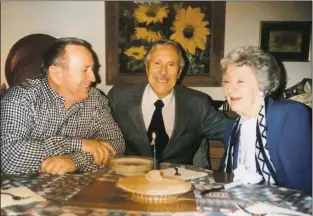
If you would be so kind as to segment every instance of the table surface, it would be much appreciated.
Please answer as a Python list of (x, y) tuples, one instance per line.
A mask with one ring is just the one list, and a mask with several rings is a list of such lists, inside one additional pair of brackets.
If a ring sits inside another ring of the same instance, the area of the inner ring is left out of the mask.
[[(15, 215), (19, 213), (26, 213), (26, 215), (50, 215), (48, 216), (61, 215), (64, 213), (71, 213), (75, 215), (143, 215), (174, 215), (170, 212), (147, 212), (111, 209), (92, 208), (69, 206), (64, 203), (83, 189), (97, 181), (109, 180), (114, 181), (121, 177), (111, 170), (106, 168), (95, 172), (80, 174), (67, 174), (63, 176), (44, 174), (36, 175), (1, 176), (1, 189), (7, 189), (15, 187), (27, 187), (48, 200), (44, 202), (36, 202), (25, 205), (11, 206), (1, 209), (1, 215)], [(195, 189), (194, 192), (197, 207), (197, 211), (192, 213), (175, 213), (185, 215), (210, 215), (218, 213), (220, 215), (229, 215), (233, 213), (237, 210), (236, 203), (245, 206), (252, 205), (258, 201), (265, 202), (293, 210), (294, 210), (312, 215), (312, 198), (294, 190), (280, 187), (263, 185), (243, 185), (226, 191), (211, 193), (204, 195), (199, 194), (201, 191), (212, 187), (212, 185), (219, 185), (223, 183), (232, 181), (232, 175), (201, 169), (186, 165), (185, 168), (198, 171), (207, 172), (208, 176), (190, 180)], [(177, 166), (182, 167), (181, 165), (168, 164), (167, 167)]]

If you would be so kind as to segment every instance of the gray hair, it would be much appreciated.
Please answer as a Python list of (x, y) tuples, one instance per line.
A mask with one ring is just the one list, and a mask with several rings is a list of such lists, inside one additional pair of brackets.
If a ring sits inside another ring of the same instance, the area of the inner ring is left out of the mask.
[(247, 66), (253, 69), (259, 84), (260, 91), (268, 95), (278, 89), (279, 86), (282, 80), (281, 70), (277, 62), (274, 57), (270, 54), (255, 46), (245, 46), (234, 49), (227, 54), (221, 61), (222, 72), (225, 73), (228, 65), (234, 64), (238, 66)]
[(184, 69), (185, 65), (185, 59), (184, 61), (182, 50), (179, 44), (173, 41), (169, 40), (161, 40), (154, 43), (149, 51), (146, 55), (144, 60), (145, 64), (145, 65), (149, 65), (148, 64), (150, 58), (150, 54), (154, 48), (160, 47), (163, 46), (170, 45), (175, 48), (179, 56), (179, 69), (182, 70)]

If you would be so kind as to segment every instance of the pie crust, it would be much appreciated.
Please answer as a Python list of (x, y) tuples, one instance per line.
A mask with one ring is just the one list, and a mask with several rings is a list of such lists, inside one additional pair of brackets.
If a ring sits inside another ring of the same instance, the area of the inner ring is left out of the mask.
[(164, 176), (162, 172), (158, 170), (150, 170), (147, 174), (143, 175), (131, 176), (121, 179), (117, 182), (117, 186), (125, 191), (132, 193), (143, 195), (154, 196), (160, 196), (177, 195), (185, 193), (192, 189), (192, 184), (182, 179), (175, 177)]

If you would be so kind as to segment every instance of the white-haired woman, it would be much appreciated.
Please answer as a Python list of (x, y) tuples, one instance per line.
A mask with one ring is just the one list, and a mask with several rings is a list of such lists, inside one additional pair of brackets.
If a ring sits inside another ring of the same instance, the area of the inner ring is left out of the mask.
[(233, 50), (224, 57), (221, 62), (223, 73), (223, 83), (224, 93), (232, 110), (240, 116), (228, 126), (225, 131), (225, 152), (219, 169), (228, 172), (234, 172), (234, 181), (238, 180), (249, 184), (262, 183), (274, 184), (290, 188), (297, 189), (312, 195), (312, 138), (311, 109), (303, 104), (289, 100), (274, 100), (269, 95), (277, 89), (281, 82), (281, 71), (274, 57), (268, 53), (263, 51), (257, 47), (249, 46), (245, 46)]

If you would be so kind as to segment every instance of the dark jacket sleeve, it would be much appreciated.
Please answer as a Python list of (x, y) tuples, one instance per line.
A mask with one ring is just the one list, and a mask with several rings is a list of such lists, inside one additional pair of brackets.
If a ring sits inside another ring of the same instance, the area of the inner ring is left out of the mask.
[(114, 117), (115, 100), (115, 87), (113, 86), (109, 91), (107, 95), (107, 97), (109, 101), (109, 106), (110, 106), (113, 117)]
[(207, 99), (207, 100), (204, 104), (202, 112), (202, 116), (201, 125), (204, 136), (207, 140), (219, 140), (223, 141), (224, 134), (226, 126), (226, 125), (230, 123), (232, 119), (228, 118), (223, 112), (216, 110), (209, 99)]

